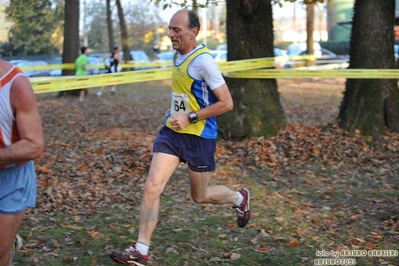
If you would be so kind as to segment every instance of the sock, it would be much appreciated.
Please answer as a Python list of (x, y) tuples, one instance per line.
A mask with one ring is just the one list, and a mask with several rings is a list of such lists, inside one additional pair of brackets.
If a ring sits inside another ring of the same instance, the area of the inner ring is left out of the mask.
[(136, 245), (136, 249), (144, 256), (148, 254), (149, 246), (150, 245), (147, 245), (141, 242), (137, 241)]
[(243, 195), (239, 192), (237, 192), (238, 198), (235, 204), (233, 205), (236, 206), (237, 206), (237, 207), (241, 205), (243, 200)]

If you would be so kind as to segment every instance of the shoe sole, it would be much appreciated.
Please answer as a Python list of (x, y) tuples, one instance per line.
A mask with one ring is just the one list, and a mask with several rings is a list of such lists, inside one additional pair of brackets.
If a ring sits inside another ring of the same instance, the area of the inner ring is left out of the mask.
[(141, 266), (145, 266), (145, 265), (137, 262), (133, 262), (133, 265)]
[(244, 188), (244, 189), (241, 190), (245, 190), (247, 193), (247, 199), (246, 203), (247, 207), (247, 211), (250, 211), (250, 194), (249, 190)]
[(250, 211), (250, 193), (248, 189), (245, 189), (247, 193), (247, 207), (248, 209), (246, 210)]
[[(243, 191), (244, 189), (247, 193), (247, 200), (246, 202), (247, 210), (250, 214), (250, 194), (249, 190), (244, 188)], [(243, 228), (249, 223), (250, 218), (249, 216), (248, 221), (245, 225), (241, 226), (238, 227)]]
[(116, 262), (121, 264), (128, 265), (147, 266), (145, 265), (135, 261), (130, 261), (126, 262), (121, 260), (116, 257), (111, 258)]

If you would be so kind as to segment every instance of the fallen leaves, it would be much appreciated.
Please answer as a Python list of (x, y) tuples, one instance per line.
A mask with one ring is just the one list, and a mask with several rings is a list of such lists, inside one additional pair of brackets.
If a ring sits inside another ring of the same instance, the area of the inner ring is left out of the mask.
[[(247, 173), (262, 173), (258, 180), (253, 180), (255, 193), (252, 199), (253, 206), (266, 205), (266, 212), (253, 209), (252, 219), (246, 230), (256, 233), (245, 242), (253, 249), (263, 253), (276, 252), (278, 242), (284, 248), (289, 248), (325, 245), (329, 248), (376, 249), (381, 242), (395, 237), (399, 242), (399, 222), (396, 213), (384, 214), (379, 210), (391, 205), (373, 194), (372, 187), (382, 183), (386, 190), (391, 192), (399, 188), (395, 180), (399, 158), (399, 134), (388, 134), (382, 137), (380, 146), (373, 146), (371, 140), (359, 135), (351, 136), (333, 124), (325, 127), (293, 124), (280, 130), (277, 136), (246, 139), (238, 142), (219, 140), (215, 158), (219, 166), (211, 181), (225, 184), (234, 189), (239, 189), (246, 180), (241, 176)], [(103, 210), (122, 208), (130, 213), (129, 217), (118, 217), (119, 224), (109, 222), (113, 217), (103, 218), (109, 223), (108, 228), (112, 230), (124, 228), (130, 233), (136, 233), (136, 224), (130, 223), (137, 220), (137, 212), (151, 159), (152, 147), (157, 131), (164, 121), (162, 115), (170, 104), (168, 96), (159, 95), (160, 101), (153, 95), (134, 97), (126, 94), (124, 99), (104, 99), (100, 101), (92, 97), (85, 105), (80, 105), (76, 98), (55, 99), (51, 97), (41, 99), (39, 104), (44, 127), (46, 148), (43, 156), (35, 162), (38, 179), (37, 208), (28, 212), (27, 217), (39, 231), (41, 221), (48, 219), (69, 232), (82, 231), (86, 239), (72, 241), (68, 236), (65, 241), (58, 240), (50, 241), (53, 248), (60, 249), (64, 245), (82, 246), (89, 241), (102, 238), (102, 233), (94, 226), (77, 226)], [(191, 202), (185, 176), (180, 175), (170, 181), (170, 198), (179, 203)], [(348, 228), (353, 228), (364, 219), (375, 215), (375, 225), (372, 229), (345, 237), (341, 243), (337, 241)], [(204, 259), (208, 263), (219, 263), (228, 260), (237, 260), (245, 254), (237, 249), (221, 256)], [(233, 230), (237, 227), (231, 213), (223, 215), (223, 230)], [(43, 249), (48, 242), (42, 239), (36, 239), (25, 245), (26, 249)], [(190, 208), (190, 204), (182, 204), (174, 219), (190, 219), (183, 208)], [(219, 207), (204, 204), (200, 211), (212, 214), (220, 211)], [(223, 231), (216, 234), (219, 241), (231, 241), (230, 234)], [(70, 214), (69, 220), (61, 222), (54, 218), (57, 213)], [(263, 195), (262, 190), (273, 187), (273, 195)], [(358, 194), (368, 189), (370, 193), (359, 201)], [(64, 258), (71, 263), (77, 260), (72, 255)], [(368, 175), (369, 183), (357, 177)], [(178, 247), (174, 247), (167, 252), (174, 255)], [(190, 243), (179, 243), (178, 246), (190, 246)], [(164, 212), (170, 214), (173, 210), (165, 209)], [(32, 263), (39, 260), (32, 256)], [(92, 259), (91, 264), (96, 265), (97, 261)], [(49, 256), (57, 256), (56, 251)]]
[(300, 243), (296, 240), (292, 240), (285, 245), (287, 247), (295, 247), (300, 245)]
[(271, 249), (267, 247), (261, 247), (260, 246), (259, 251), (263, 252), (267, 252), (266, 253), (271, 251)]
[[(222, 165), (239, 166), (243, 168), (247, 168), (252, 165), (259, 168), (277, 168), (288, 171), (302, 165), (317, 162), (323, 167), (330, 167), (336, 170), (343, 169), (349, 164), (354, 165), (366, 172), (368, 168), (381, 167), (389, 167), (386, 160), (390, 161), (386, 153), (379, 147), (375, 147), (365, 144), (365, 142), (371, 142), (370, 138), (358, 135), (354, 136), (350, 136), (336, 125), (333, 125), (327, 130), (320, 127), (306, 126), (297, 124), (281, 129), (277, 136), (268, 138), (258, 138), (246, 139), (240, 142), (224, 141), (220, 141), (217, 156)], [(399, 134), (390, 134), (385, 137), (382, 147), (389, 151), (394, 147), (399, 148)], [(241, 158), (232, 160), (231, 154), (235, 154)], [(398, 157), (395, 153), (394, 158)], [(305, 182), (312, 182), (308, 180)]]

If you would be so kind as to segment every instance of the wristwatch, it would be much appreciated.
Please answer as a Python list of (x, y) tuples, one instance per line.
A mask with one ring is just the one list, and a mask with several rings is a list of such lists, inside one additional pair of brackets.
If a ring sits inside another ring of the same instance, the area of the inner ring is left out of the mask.
[(189, 119), (191, 123), (196, 123), (200, 120), (199, 119), (196, 113), (194, 112), (190, 112), (189, 115)]

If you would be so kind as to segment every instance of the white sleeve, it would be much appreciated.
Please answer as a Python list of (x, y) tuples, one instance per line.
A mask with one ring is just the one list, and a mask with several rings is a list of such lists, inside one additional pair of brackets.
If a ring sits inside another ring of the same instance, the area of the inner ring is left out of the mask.
[(225, 81), (222, 75), (218, 65), (215, 59), (209, 53), (205, 53), (196, 57), (190, 64), (188, 68), (188, 72), (190, 76), (196, 79), (200, 80), (204, 80), (211, 90), (213, 90), (219, 87), (225, 83)]

